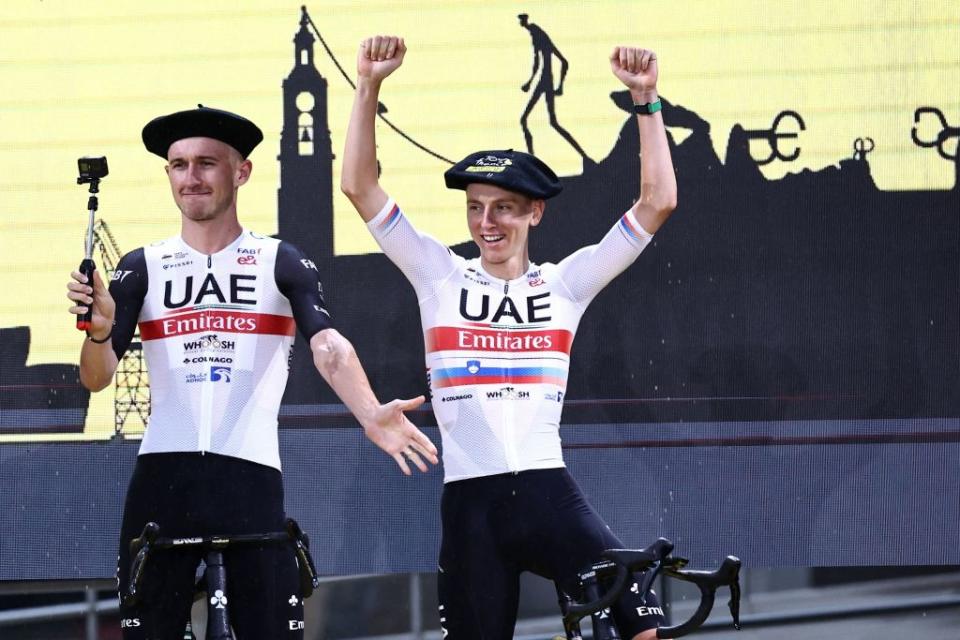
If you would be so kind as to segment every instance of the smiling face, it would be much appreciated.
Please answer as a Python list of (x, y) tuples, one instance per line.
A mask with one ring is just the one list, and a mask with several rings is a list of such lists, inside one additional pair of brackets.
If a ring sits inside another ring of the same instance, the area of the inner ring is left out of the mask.
[(249, 160), (244, 160), (234, 148), (218, 140), (202, 137), (180, 139), (173, 143), (168, 150), (168, 164), (166, 168), (174, 200), (184, 216), (190, 220), (198, 222), (219, 219), (226, 212), (235, 211), (237, 190), (249, 177), (252, 166)]
[(507, 280), (521, 276), (528, 268), (528, 237), (530, 228), (540, 223), (544, 209), (544, 200), (536, 200), (522, 194), (484, 183), (473, 183), (466, 187), (468, 225), (472, 238), (480, 249), (482, 266), (490, 275)]

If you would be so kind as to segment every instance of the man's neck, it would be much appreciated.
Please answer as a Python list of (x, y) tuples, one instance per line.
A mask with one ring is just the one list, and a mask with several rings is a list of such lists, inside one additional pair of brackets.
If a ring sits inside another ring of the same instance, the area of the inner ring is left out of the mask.
[(181, 235), (184, 242), (196, 251), (209, 255), (216, 253), (228, 246), (243, 232), (235, 212), (213, 220), (195, 221), (183, 218), (182, 222)]
[(507, 281), (513, 280), (524, 275), (529, 268), (529, 260), (526, 255), (513, 258), (503, 263), (491, 264), (481, 257), (481, 265), (486, 273), (496, 278)]

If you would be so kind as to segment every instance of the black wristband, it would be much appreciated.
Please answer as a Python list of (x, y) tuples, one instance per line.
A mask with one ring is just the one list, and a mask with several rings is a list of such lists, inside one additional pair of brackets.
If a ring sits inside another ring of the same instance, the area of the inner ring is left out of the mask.
[(108, 341), (112, 336), (113, 327), (111, 326), (110, 330), (107, 335), (103, 339), (99, 340), (94, 338), (88, 331), (87, 335), (87, 339), (92, 342), (96, 344), (102, 344)]
[(634, 103), (633, 106), (634, 113), (641, 115), (651, 115), (661, 110), (662, 106), (661, 100), (658, 98), (657, 100), (651, 103), (640, 104)]

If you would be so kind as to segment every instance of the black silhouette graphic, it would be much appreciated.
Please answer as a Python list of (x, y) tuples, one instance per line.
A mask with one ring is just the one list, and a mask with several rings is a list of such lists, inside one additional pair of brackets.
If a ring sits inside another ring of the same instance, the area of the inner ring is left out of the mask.
[[(638, 262), (604, 290), (585, 315), (575, 342), (564, 423), (871, 418), (960, 416), (960, 260), (958, 256), (960, 190), (883, 192), (874, 185), (866, 155), (817, 171), (805, 170), (772, 181), (764, 177), (748, 145), (761, 134), (734, 125), (722, 163), (714, 151), (709, 124), (692, 111), (663, 99), (666, 126), (691, 131), (679, 145), (670, 139), (681, 195), (679, 209)], [(280, 153), (285, 198), (279, 208), (281, 237), (301, 244), (322, 271), (331, 310), (364, 359), (379, 364), (368, 372), (377, 391), (395, 398), (427, 393), (416, 297), (400, 273), (382, 255), (332, 256), (332, 206), (314, 201), (329, 179), (329, 167), (316, 164), (295, 180), (290, 172), (301, 160), (285, 145)], [(588, 175), (564, 177), (565, 191), (550, 203), (542, 224), (531, 237), (531, 256), (553, 262), (603, 235), (638, 193), (637, 133), (626, 91), (610, 96), (626, 117), (614, 148)], [(297, 349), (281, 419), (285, 426), (335, 423), (317, 405), (336, 401), (312, 370), (307, 350)], [(763, 134), (774, 157), (788, 162), (800, 151), (777, 147), (798, 133), (779, 130), (785, 118), (805, 128), (800, 114), (786, 109)], [(294, 71), (284, 84), (285, 105), (291, 92), (314, 89), (293, 84)], [(296, 117), (286, 114), (283, 136), (297, 135)], [(476, 256), (476, 246), (469, 242), (452, 248), (462, 256)], [(634, 330), (637, 313), (647, 319), (648, 331)]]
[[(381, 102), (378, 106), (378, 117), (396, 133), (420, 150), (432, 156), (449, 164), (455, 164), (452, 160), (434, 151), (416, 140), (388, 119), (385, 115), (388, 111), (386, 105)], [(307, 12), (305, 6), (301, 6), (301, 32), (306, 32), (306, 25), (309, 24), (324, 48), (328, 56), (352, 89), (356, 88), (353, 81), (341, 65)], [(312, 47), (309, 54), (312, 60)]]
[[(854, 142), (854, 157), (832, 167), (766, 180), (750, 152), (750, 140), (768, 139), (772, 156), (788, 162), (800, 149), (786, 153), (776, 145), (798, 134), (778, 130), (784, 117), (805, 125), (796, 111), (782, 111), (764, 132), (733, 126), (723, 161), (714, 153), (710, 125), (693, 111), (663, 99), (666, 126), (690, 131), (679, 145), (669, 136), (681, 193), (680, 208), (639, 261), (601, 294), (584, 318), (575, 343), (564, 421), (569, 424), (592, 421), (757, 420), (960, 416), (960, 258), (960, 181), (947, 191), (880, 191), (871, 179), (868, 155), (874, 144), (868, 136)], [(372, 383), (381, 395), (400, 398), (427, 392), (416, 298), (401, 274), (381, 255), (333, 256), (333, 155), (328, 122), (328, 84), (314, 64), (312, 22), (304, 8), (294, 43), (294, 67), (283, 83), (283, 125), (279, 153), (278, 236), (297, 243), (321, 269), (331, 312), (371, 366)], [(603, 235), (636, 195), (640, 161), (629, 93), (620, 90), (610, 96), (625, 118), (613, 150), (587, 176), (570, 176), (531, 240), (531, 254), (541, 261), (555, 261)], [(305, 343), (298, 339), (280, 421), (286, 426), (341, 422), (340, 417), (318, 408), (337, 401), (315, 372)], [(77, 408), (77, 418), (49, 425), (54, 429), (81, 431), (89, 396), (77, 385), (74, 365), (43, 365), (64, 368), (49, 381), (53, 396), (4, 393), (4, 404), (39, 411), (56, 406)], [(960, 171), (960, 161), (947, 145), (960, 135), (935, 107), (919, 107), (910, 134), (917, 146), (935, 148)], [(25, 383), (26, 330), (9, 330), (1, 382), (8, 390)], [(13, 424), (15, 413), (5, 412), (0, 430), (24, 429)], [(637, 313), (648, 319), (649, 331), (631, 330)], [(472, 242), (452, 248), (463, 256), (477, 255)]]
[[(548, 112), (550, 125), (587, 161), (591, 160), (569, 132), (559, 124), (555, 109), (555, 97), (562, 96), (564, 81), (570, 65), (543, 29), (529, 21), (528, 13), (518, 14), (519, 24), (530, 32), (533, 49), (533, 66), (530, 79), (520, 87), (525, 92), (530, 91), (532, 84), (533, 90), (529, 100), (521, 116), (520, 121), (529, 154), (534, 152), (532, 135), (527, 125), (527, 118), (542, 96), (545, 100)], [(554, 87), (553, 72), (553, 56), (557, 57), (561, 64), (560, 79), (555, 89)]]
[(90, 393), (79, 384), (79, 366), (72, 364), (54, 364), (26, 365), (31, 342), (30, 327), (12, 327), (0, 329), (0, 434), (21, 433), (81, 433), (84, 427)]
[[(936, 147), (941, 157), (947, 160), (957, 160), (960, 153), (960, 147), (955, 146), (953, 154), (948, 151), (947, 142), (953, 138), (960, 140), (960, 127), (950, 126), (941, 110), (934, 107), (920, 107), (915, 110), (914, 117), (914, 126), (911, 130), (911, 136), (915, 144), (924, 148)], [(928, 114), (936, 117), (939, 122), (940, 129), (934, 140), (921, 140), (918, 134), (918, 129), (916, 125), (920, 124), (923, 117)]]
[(769, 144), (770, 152), (768, 156), (762, 160), (756, 160), (757, 165), (765, 165), (775, 160), (780, 160), (786, 162), (794, 161), (799, 157), (801, 149), (798, 145), (790, 154), (784, 154), (779, 147), (779, 141), (783, 139), (796, 139), (800, 136), (798, 132), (779, 132), (780, 125), (784, 118), (791, 117), (796, 123), (800, 131), (806, 130), (805, 123), (800, 114), (792, 110), (786, 110), (780, 112), (775, 118), (769, 129), (753, 130), (744, 130), (747, 140), (764, 140)]
[(874, 139), (870, 137), (862, 138), (864, 137), (859, 137), (854, 140), (853, 147), (854, 152), (853, 159), (858, 160), (866, 160), (866, 156), (874, 150), (875, 144)]

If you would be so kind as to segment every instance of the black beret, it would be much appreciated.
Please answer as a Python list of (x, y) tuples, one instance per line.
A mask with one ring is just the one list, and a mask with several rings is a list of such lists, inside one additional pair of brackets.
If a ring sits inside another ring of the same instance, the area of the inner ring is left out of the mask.
[(446, 187), (456, 189), (465, 189), (470, 183), (487, 183), (537, 199), (547, 199), (559, 194), (563, 187), (558, 177), (544, 162), (527, 153), (509, 149), (507, 150), (491, 150), (472, 153), (449, 169), (444, 174)]
[(245, 158), (263, 140), (263, 133), (253, 122), (236, 114), (226, 111), (198, 105), (197, 109), (182, 111), (155, 118), (143, 128), (142, 139), (147, 150), (167, 160), (168, 148), (176, 141), (191, 137), (207, 137), (221, 141), (233, 147)]

